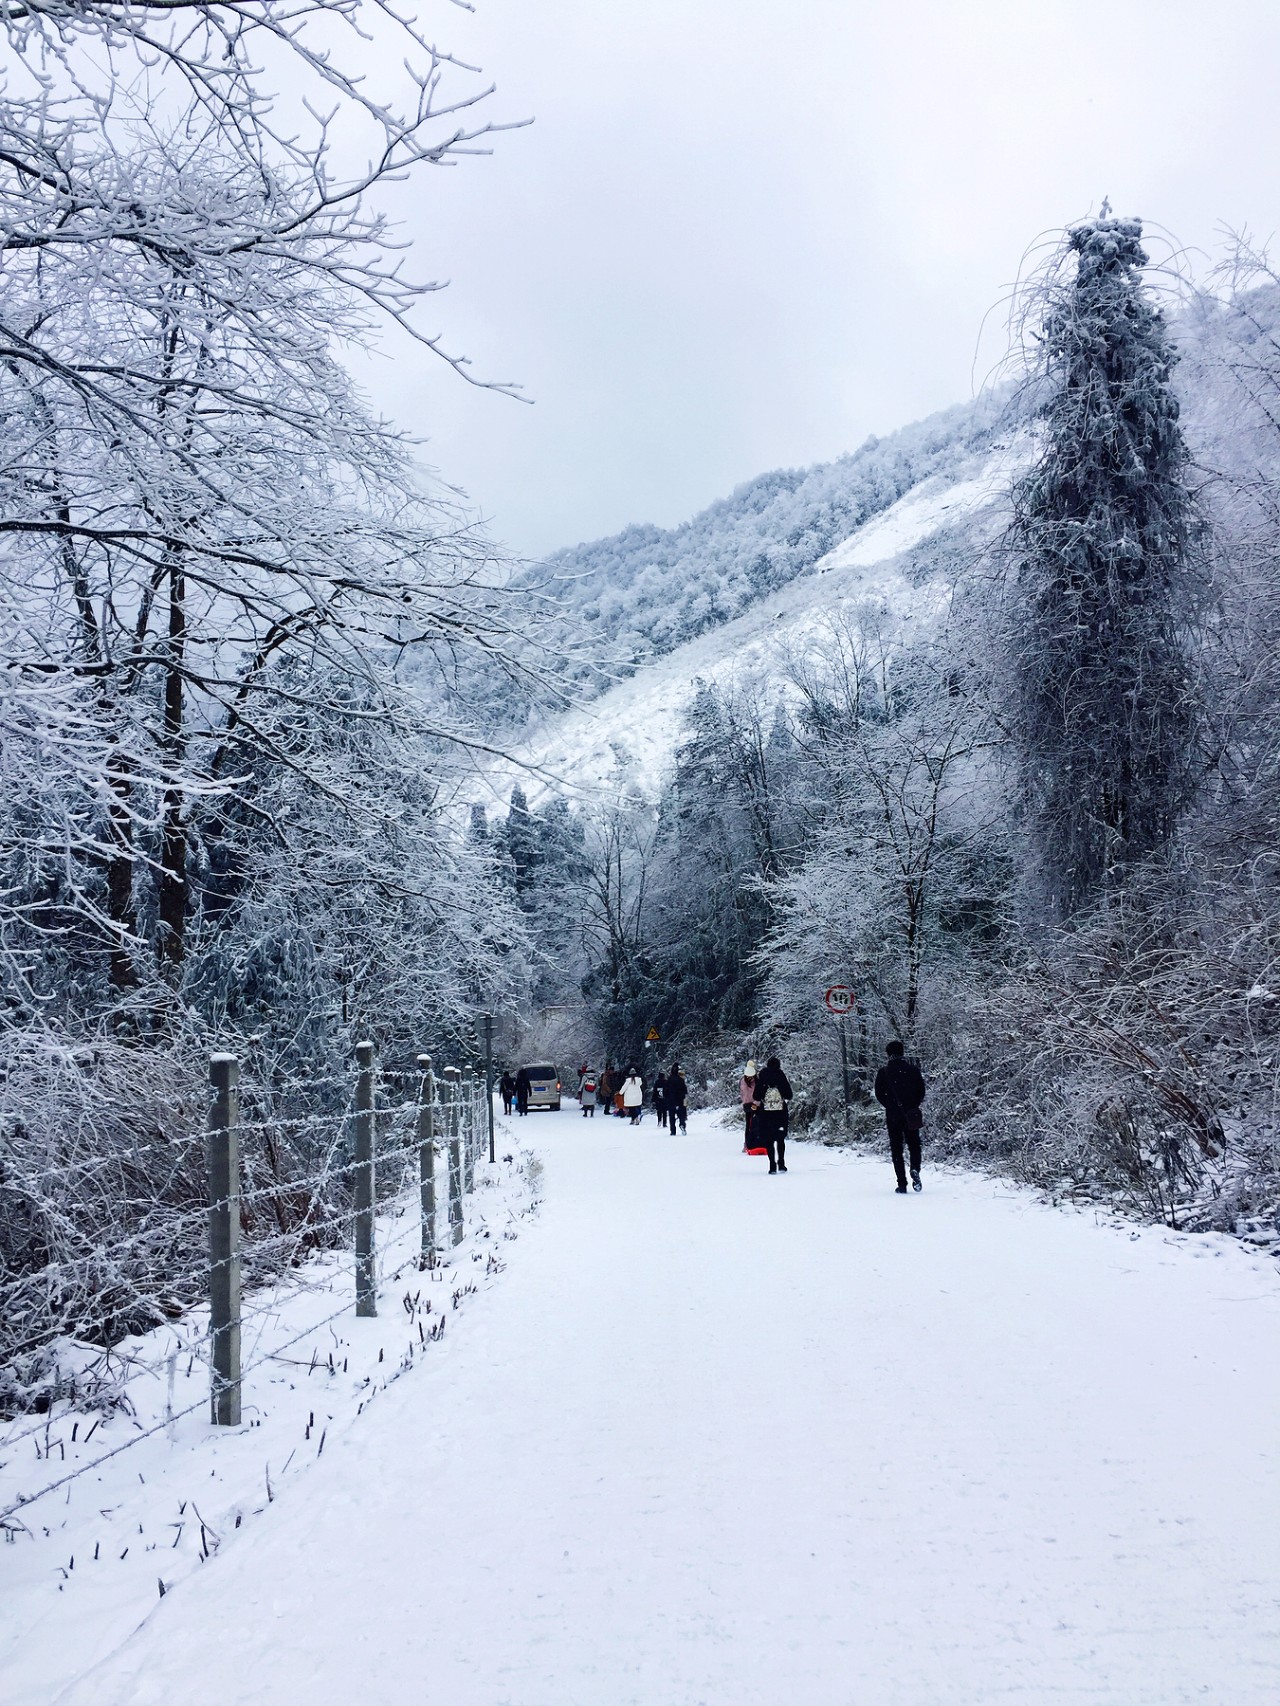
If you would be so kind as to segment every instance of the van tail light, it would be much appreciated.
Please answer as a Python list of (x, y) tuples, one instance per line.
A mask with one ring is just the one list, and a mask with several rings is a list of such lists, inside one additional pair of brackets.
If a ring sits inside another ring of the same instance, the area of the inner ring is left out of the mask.
[(561, 1082), (557, 1080), (556, 1088), (558, 1093), (561, 1091), (562, 1087)]

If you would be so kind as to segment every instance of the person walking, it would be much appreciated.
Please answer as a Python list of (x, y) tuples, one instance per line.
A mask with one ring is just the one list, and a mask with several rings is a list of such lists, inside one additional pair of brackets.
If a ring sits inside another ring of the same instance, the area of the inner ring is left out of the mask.
[(667, 1078), (660, 1072), (653, 1086), (652, 1096), (658, 1123), (659, 1129), (666, 1129), (667, 1119), (667, 1105), (666, 1101), (668, 1084)]
[(687, 1084), (677, 1061), (667, 1076), (665, 1101), (672, 1135), (676, 1135), (677, 1119), (681, 1133), (687, 1132)]
[(904, 1045), (895, 1038), (886, 1044), (886, 1060), (877, 1073), (873, 1093), (884, 1108), (898, 1195), (907, 1193), (907, 1180), (904, 1165), (904, 1145), (909, 1156), (911, 1185), (916, 1192), (923, 1190), (920, 1176), (921, 1158), (922, 1103), (926, 1093), (925, 1081), (917, 1065), (905, 1059)]
[(579, 1069), (579, 1081), (578, 1096), (583, 1117), (594, 1117), (597, 1098), (597, 1085), (595, 1072), (584, 1063)]
[(753, 1146), (758, 1147), (762, 1139), (768, 1152), (770, 1174), (786, 1172), (785, 1146), (789, 1117), (788, 1105), (792, 1097), (792, 1089), (778, 1058), (769, 1056), (764, 1069), (757, 1076), (755, 1083), (755, 1098), (752, 1124)]
[(526, 1067), (521, 1067), (516, 1074), (515, 1083), (515, 1094), (517, 1111), (520, 1116), (528, 1116), (528, 1105), (531, 1083)]
[(499, 1084), (499, 1088), (503, 1104), (503, 1113), (507, 1118), (511, 1115), (516, 1089), (515, 1081), (508, 1070), (503, 1071)]
[(740, 1085), (740, 1098), (745, 1118), (743, 1151), (746, 1152), (751, 1146), (751, 1130), (756, 1097), (757, 1066), (755, 1060), (749, 1060), (744, 1067)]
[(621, 1093), (623, 1108), (629, 1116), (632, 1125), (637, 1125), (642, 1117), (644, 1098), (643, 1084), (636, 1068), (631, 1066), (623, 1083)]
[(596, 1107), (603, 1110), (607, 1114), (611, 1104), (613, 1075), (611, 1066), (607, 1064), (604, 1072), (599, 1075), (596, 1085), (595, 1099)]

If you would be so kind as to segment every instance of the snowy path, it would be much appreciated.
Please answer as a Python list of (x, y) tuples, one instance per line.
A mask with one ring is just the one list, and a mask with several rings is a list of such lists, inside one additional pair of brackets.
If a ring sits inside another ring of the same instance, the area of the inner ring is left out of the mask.
[(546, 1158), (545, 1205), (451, 1357), (391, 1387), (371, 1416), (216, 1560), (171, 1592), (124, 1648), (64, 1698), (81, 1706), (351, 1706), (919, 1706), (1078, 1701), (1104, 1706), (1280, 1699), (1280, 1282), (1264, 1261), (1223, 1245), (1104, 1227), (981, 1180), (928, 1175), (923, 1197), (895, 1198), (888, 1166), (796, 1144), (788, 1176), (771, 1179), (704, 1115), (686, 1140), (568, 1114), (530, 1119), (522, 1132)]

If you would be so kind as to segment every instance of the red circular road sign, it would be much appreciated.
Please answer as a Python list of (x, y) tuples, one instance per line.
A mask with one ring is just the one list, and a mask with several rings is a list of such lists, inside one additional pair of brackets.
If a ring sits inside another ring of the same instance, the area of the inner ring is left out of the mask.
[(854, 992), (845, 985), (835, 985), (828, 988), (825, 993), (825, 1005), (830, 1012), (841, 1017), (848, 1015), (855, 1005)]

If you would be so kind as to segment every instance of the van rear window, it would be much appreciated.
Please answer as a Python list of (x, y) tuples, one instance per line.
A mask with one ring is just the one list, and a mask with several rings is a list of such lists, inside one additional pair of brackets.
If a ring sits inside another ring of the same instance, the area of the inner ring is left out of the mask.
[(534, 1065), (526, 1068), (531, 1079), (541, 1079), (546, 1078), (555, 1079), (557, 1075), (555, 1067), (548, 1065)]

